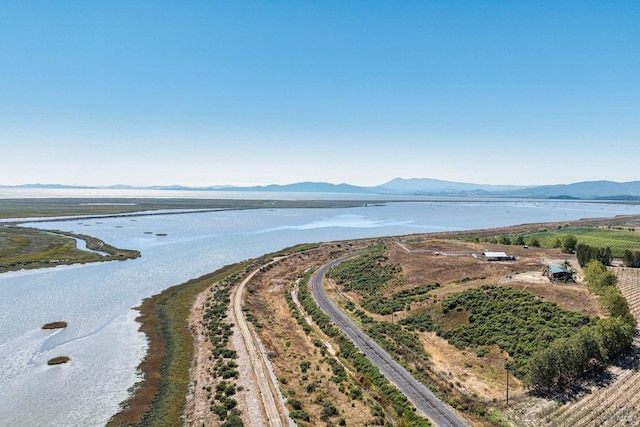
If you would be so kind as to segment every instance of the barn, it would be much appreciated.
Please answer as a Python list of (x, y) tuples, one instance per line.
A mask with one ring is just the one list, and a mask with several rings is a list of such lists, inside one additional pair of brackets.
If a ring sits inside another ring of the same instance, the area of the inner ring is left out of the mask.
[(507, 255), (505, 252), (501, 252), (485, 251), (487, 252), (483, 252), (483, 256), (486, 261), (512, 261), (516, 259), (514, 258), (516, 257)]
[(549, 278), (552, 282), (573, 282), (573, 274), (566, 268), (562, 266), (558, 265), (550, 265), (547, 274)]

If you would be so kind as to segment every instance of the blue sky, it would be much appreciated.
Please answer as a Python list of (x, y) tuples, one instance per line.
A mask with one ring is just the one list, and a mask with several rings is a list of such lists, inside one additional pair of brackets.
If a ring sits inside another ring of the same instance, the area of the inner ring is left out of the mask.
[(132, 184), (241, 185), (314, 181), (377, 185), (398, 177), (425, 177), (477, 183), (533, 185), (605, 179), (620, 181), (640, 180), (637, 170), (640, 135), (640, 1), (326, 1), (316, 2), (290, 1), (57, 1), (8, 1), (0, 3), (0, 184), (55, 183), (86, 185)]

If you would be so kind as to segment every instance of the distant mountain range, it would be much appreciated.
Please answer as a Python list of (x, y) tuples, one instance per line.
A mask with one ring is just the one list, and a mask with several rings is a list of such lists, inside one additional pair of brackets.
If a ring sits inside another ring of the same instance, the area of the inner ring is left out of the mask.
[(323, 182), (302, 182), (283, 185), (271, 184), (273, 185), (244, 187), (228, 186), (189, 187), (176, 185), (165, 186), (138, 187), (123, 185), (116, 185), (104, 187), (86, 187), (55, 184), (30, 184), (14, 186), (0, 186), (6, 188), (20, 188), (87, 189), (139, 189), (188, 191), (249, 191), (284, 192), (313, 192), (355, 194), (390, 195), (397, 196), (408, 195), (437, 196), (471, 196), (556, 199), (611, 200), (640, 200), (640, 181), (626, 182), (622, 183), (610, 181), (589, 181), (565, 184), (537, 186), (489, 185), (448, 181), (425, 178), (415, 178), (409, 179), (397, 178), (381, 185), (368, 187), (345, 184), (334, 184)]

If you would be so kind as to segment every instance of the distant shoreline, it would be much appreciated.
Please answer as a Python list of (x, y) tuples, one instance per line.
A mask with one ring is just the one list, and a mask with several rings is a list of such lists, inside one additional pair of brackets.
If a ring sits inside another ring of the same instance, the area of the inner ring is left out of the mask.
[(119, 217), (135, 217), (157, 215), (169, 215), (218, 211), (253, 209), (314, 208), (349, 208), (389, 202), (389, 200), (275, 200), (253, 199), (249, 200), (231, 199), (165, 199), (131, 198), (15, 198), (13, 199), (0, 199), (0, 224), (14, 225), (29, 222), (44, 222), (110, 218)]

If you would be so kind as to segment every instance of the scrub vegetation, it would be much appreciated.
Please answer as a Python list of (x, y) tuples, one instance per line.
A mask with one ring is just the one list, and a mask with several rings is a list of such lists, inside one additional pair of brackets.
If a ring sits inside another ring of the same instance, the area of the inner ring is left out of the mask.
[(141, 315), (138, 319), (142, 324), (140, 329), (148, 336), (149, 346), (146, 357), (138, 368), (145, 375), (140, 383), (136, 385), (129, 400), (121, 404), (122, 410), (109, 421), (108, 426), (153, 426), (182, 425), (181, 418), (184, 411), (189, 381), (189, 371), (193, 355), (193, 339), (186, 322), (196, 296), (214, 283), (242, 271), (247, 263), (240, 263), (225, 267), (215, 272), (170, 288), (157, 295), (144, 300), (140, 308)]
[[(300, 283), (299, 292), (300, 300), (305, 310), (325, 334), (333, 339), (338, 344), (341, 360), (349, 364), (356, 373), (362, 376), (361, 380), (372, 384), (380, 394), (384, 395), (395, 413), (395, 417), (406, 425), (417, 426), (431, 426), (428, 421), (416, 415), (412, 406), (404, 395), (394, 386), (388, 380), (355, 346), (350, 339), (336, 328), (326, 314), (322, 312), (313, 299), (308, 288), (308, 276)], [(377, 256), (374, 249), (373, 258)]]

